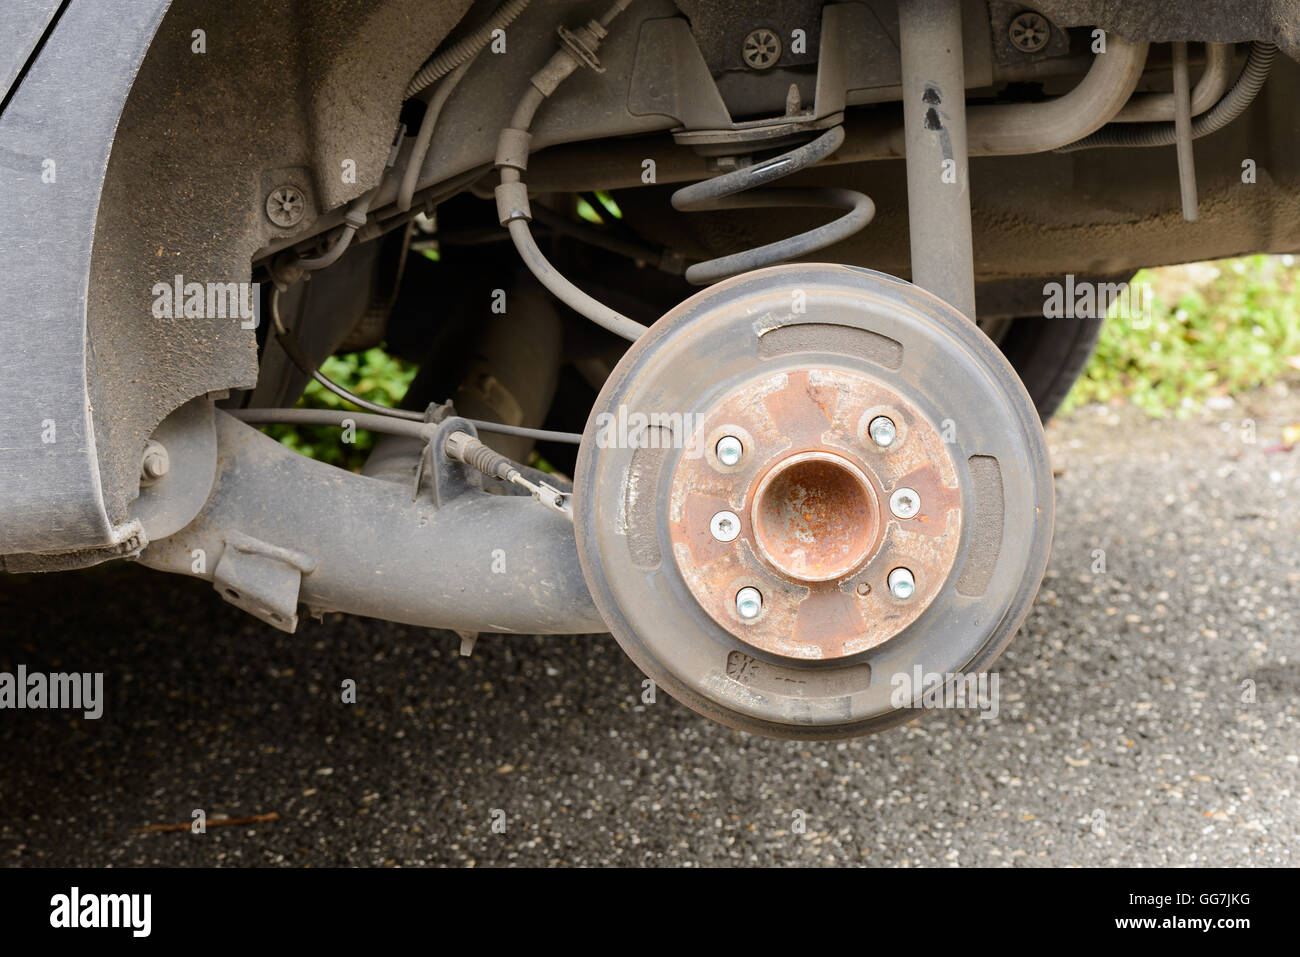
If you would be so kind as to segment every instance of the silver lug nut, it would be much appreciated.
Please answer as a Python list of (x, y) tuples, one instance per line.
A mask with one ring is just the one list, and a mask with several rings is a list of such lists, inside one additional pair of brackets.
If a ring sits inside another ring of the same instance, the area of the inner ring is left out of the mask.
[(909, 599), (915, 593), (915, 582), (913, 574), (907, 568), (894, 568), (889, 574), (887, 581), (890, 592), (896, 599), (903, 600)]
[(730, 467), (739, 463), (743, 455), (744, 447), (740, 439), (731, 435), (726, 435), (719, 440), (715, 449), (719, 462), (725, 466)]
[(897, 429), (895, 423), (886, 416), (877, 416), (869, 422), (868, 432), (873, 442), (880, 448), (890, 448), (897, 439)]
[(889, 502), (891, 511), (898, 519), (910, 519), (918, 513), (920, 508), (920, 500), (919, 495), (914, 489), (906, 487), (900, 487), (891, 494)]
[(710, 531), (716, 540), (722, 542), (731, 542), (737, 538), (741, 529), (739, 517), (733, 512), (724, 510), (716, 513), (710, 521)]
[(738, 614), (746, 620), (753, 620), (760, 614), (762, 606), (762, 595), (756, 588), (747, 586), (738, 591), (736, 597), (736, 606)]

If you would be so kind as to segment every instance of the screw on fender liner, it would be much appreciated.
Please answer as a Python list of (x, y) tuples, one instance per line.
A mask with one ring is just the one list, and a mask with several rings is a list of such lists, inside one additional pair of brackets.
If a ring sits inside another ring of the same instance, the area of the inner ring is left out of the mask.
[(1032, 10), (1026, 10), (1016, 15), (1011, 21), (1008, 27), (1009, 39), (1014, 48), (1023, 53), (1036, 53), (1046, 47), (1051, 35), (1051, 26), (1044, 16)]
[(781, 42), (775, 31), (763, 27), (749, 33), (744, 39), (742, 49), (742, 60), (750, 68), (756, 70), (765, 70), (775, 65), (782, 52)]
[(274, 188), (266, 199), (266, 212), (269, 219), (276, 225), (282, 228), (290, 228), (301, 222), (305, 214), (306, 204), (304, 195), (297, 187), (285, 184)]

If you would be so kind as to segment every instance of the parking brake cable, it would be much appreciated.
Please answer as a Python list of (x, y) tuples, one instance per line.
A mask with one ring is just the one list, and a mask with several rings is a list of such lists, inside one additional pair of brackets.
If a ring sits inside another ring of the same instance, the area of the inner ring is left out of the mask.
[(272, 262), (270, 270), (271, 277), (277, 289), (285, 288), (300, 280), (309, 272), (325, 268), (337, 262), (350, 245), (358, 230), (366, 225), (370, 205), (378, 194), (389, 171), (396, 161), (406, 130), (405, 124), (399, 124), (379, 182), (375, 187), (353, 200), (347, 207), (343, 217), (344, 225), (324, 253), (314, 257), (303, 257), (295, 253), (290, 253)]
[(522, 474), (522, 466), (487, 446), (479, 440), (462, 431), (454, 431), (445, 440), (443, 450), (447, 457), (465, 464), (487, 476), (517, 485), (528, 490), (534, 499), (548, 509), (573, 521), (571, 493), (557, 489), (545, 482), (532, 482)]
[[(366, 400), (325, 376), (305, 353), (297, 339), (284, 325), (279, 309), (280, 290), (277, 285), (271, 290), (270, 309), (273, 330), (279, 343), (292, 363), (304, 374), (309, 376), (328, 390), (356, 407), (374, 415), (365, 416), (370, 425), (357, 421), (362, 428), (410, 436), (419, 426), (398, 430), (381, 428), (381, 418), (422, 424), (427, 421), (425, 413), (385, 406)], [(331, 410), (270, 408), (238, 410), (238, 418), (250, 422), (314, 425), (336, 425), (350, 417), (348, 413)], [(480, 431), (569, 444), (581, 444), (581, 434), (524, 427), (473, 419), (467, 419)], [(324, 413), (311, 419), (306, 413)]]
[(505, 0), (482, 25), (443, 52), (432, 56), (409, 82), (404, 94), (404, 99), (410, 99), (440, 80), (440, 84), (428, 103), (400, 183), (395, 204), (398, 211), (405, 212), (410, 209), (420, 171), (429, 152), (432, 137), (443, 109), (469, 68), (491, 40), (494, 33), (510, 24), (528, 7), (530, 0)]
[[(568, 76), (584, 65), (603, 72), (595, 53), (612, 20), (634, 0), (616, 0), (600, 19), (572, 32), (560, 26), (561, 48), (531, 80), (531, 88), (520, 101), (510, 126), (501, 132), (497, 154), (502, 183), (498, 190), (498, 210), (510, 209), (501, 216), (527, 265), (549, 290), (581, 313), (626, 338), (635, 340), (647, 328), (596, 301), (560, 275), (541, 253), (528, 229), (529, 213), (526, 188), (519, 175), (526, 168), (530, 135), (527, 131), (539, 106)], [(382, 187), (381, 183), (349, 204), (344, 216), (344, 225), (324, 253), (312, 258), (291, 254), (271, 265), (273, 288), (269, 302), (274, 333), (285, 354), (300, 371), (337, 396), (375, 416), (372, 428), (384, 417), (418, 423), (427, 421), (424, 413), (386, 407), (359, 397), (323, 374), (283, 323), (279, 310), (279, 293), (309, 272), (332, 265), (342, 256), (358, 231), (366, 224), (369, 208)], [(408, 84), (407, 98), (444, 79), (421, 125), (415, 150), (399, 186), (399, 208), (408, 203), (421, 162), (442, 106), (495, 30), (515, 20), (528, 5), (529, 0), (506, 0), (481, 27), (443, 53), (433, 56)], [(482, 431), (576, 444), (582, 442), (579, 434), (527, 428), (477, 420), (467, 420)], [(240, 409), (240, 419), (251, 422), (307, 422), (305, 417), (296, 413), (317, 413), (324, 410)], [(405, 128), (400, 126), (385, 166), (385, 177), (396, 161)]]
[[(336, 410), (285, 408), (228, 409), (232, 417), (249, 424), (284, 424), (337, 426), (350, 418), (359, 428), (421, 440), (427, 444), (416, 474), (416, 489), (418, 493), (425, 462), (431, 450), (429, 444), (436, 434), (437, 422), (411, 422), (387, 416), (362, 413), (347, 413)], [(463, 431), (454, 431), (443, 442), (443, 452), (448, 458), (462, 463), (485, 475), (526, 489), (534, 499), (548, 509), (572, 520), (571, 492), (558, 489), (543, 481), (533, 482), (525, 474), (525, 467), (488, 447), (483, 442)], [(513, 434), (532, 433), (558, 441), (581, 440), (576, 434), (550, 432), (505, 426)], [(482, 425), (486, 430), (498, 424), (465, 420), (478, 427)]]
[[(381, 190), (384, 178), (395, 164), (405, 131), (400, 125), (379, 184), (350, 203), (344, 213), (344, 225), (324, 253), (312, 258), (291, 254), (271, 266), (273, 287), (270, 299), (270, 311), (275, 336), (287, 356), (296, 367), (323, 387), (358, 408), (377, 415), (415, 422), (425, 422), (425, 413), (387, 407), (358, 396), (327, 377), (305, 353), (295, 336), (285, 326), (279, 311), (279, 297), (282, 290), (303, 278), (304, 274), (333, 265), (347, 249), (358, 231), (366, 224), (370, 205)], [(483, 26), (445, 52), (434, 56), (407, 85), (408, 98), (448, 74), (421, 126), (416, 148), (399, 188), (399, 198), (405, 194), (407, 209), (420, 163), (415, 162), (422, 142), (426, 152), (432, 129), (442, 104), (490, 38), (493, 31), (513, 21), (528, 5), (531, 0), (506, 0)], [(580, 434), (528, 428), (478, 420), (467, 420), (484, 431), (550, 441), (579, 444)]]

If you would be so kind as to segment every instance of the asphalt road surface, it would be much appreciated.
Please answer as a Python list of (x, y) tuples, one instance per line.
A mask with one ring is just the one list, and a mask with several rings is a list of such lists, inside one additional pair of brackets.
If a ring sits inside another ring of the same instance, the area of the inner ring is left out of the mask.
[[(62, 712), (0, 711), (0, 861), (10, 865), (822, 865), (1295, 865), (1300, 859), (1300, 451), (1275, 449), (1284, 424), (1300, 422), (1300, 388), (1274, 388), (1177, 424), (1149, 421), (1131, 410), (1087, 409), (1049, 428), (1058, 497), (1055, 545), (1045, 584), (1019, 636), (999, 664), (1001, 708), (991, 721), (972, 711), (936, 711), (883, 735), (833, 745), (771, 741), (717, 727), (665, 696), (643, 706), (640, 674), (608, 636), (482, 639), (472, 659), (460, 658), (454, 635), (335, 615), (285, 636), (225, 604), (207, 583), (162, 576), (131, 564), (51, 576), (0, 577), (0, 669), (104, 671), (107, 703), (97, 722)], [(133, 830), (154, 825), (186, 825), (203, 808), (208, 832)], [(343, 705), (339, 688), (349, 677), (357, 684), (357, 704)], [(221, 820), (278, 814), (262, 823), (220, 826)]]

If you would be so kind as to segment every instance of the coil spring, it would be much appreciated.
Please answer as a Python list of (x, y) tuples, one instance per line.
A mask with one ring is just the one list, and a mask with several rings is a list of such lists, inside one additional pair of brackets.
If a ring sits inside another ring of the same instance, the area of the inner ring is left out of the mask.
[(829, 246), (858, 232), (870, 222), (876, 212), (873, 201), (861, 192), (840, 188), (779, 187), (770, 189), (757, 188), (811, 166), (831, 155), (843, 142), (845, 134), (842, 125), (827, 130), (808, 143), (772, 158), (677, 190), (671, 198), (672, 206), (679, 211), (756, 208), (801, 207), (844, 209), (846, 214), (824, 225), (785, 239), (692, 265), (685, 271), (685, 278), (693, 284), (706, 285), (740, 273), (786, 261)]

